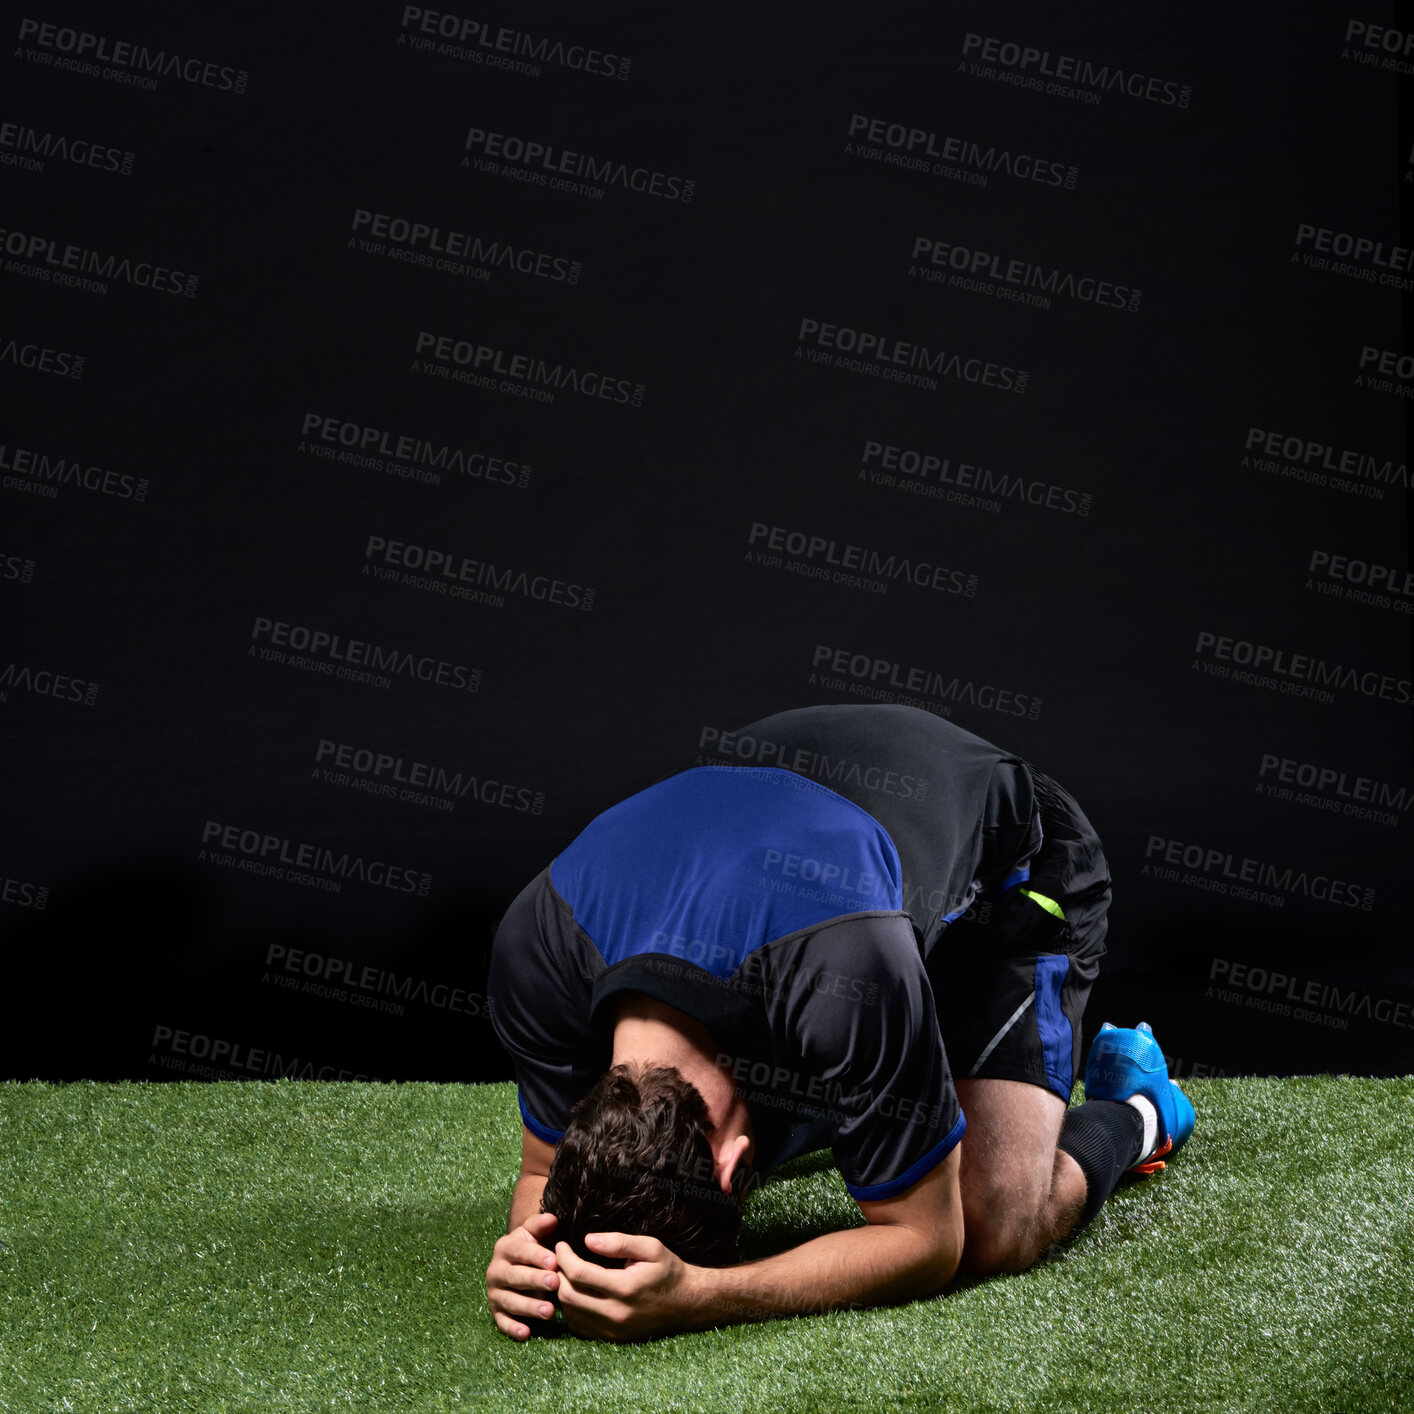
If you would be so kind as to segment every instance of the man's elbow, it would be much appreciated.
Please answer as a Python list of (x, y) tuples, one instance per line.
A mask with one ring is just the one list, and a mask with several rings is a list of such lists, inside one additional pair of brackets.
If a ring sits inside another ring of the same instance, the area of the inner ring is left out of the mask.
[(955, 1237), (951, 1234), (936, 1244), (923, 1273), (924, 1289), (920, 1295), (927, 1297), (939, 1294), (953, 1281), (959, 1269), (963, 1247), (962, 1235), (960, 1230)]
[(960, 1267), (964, 1243), (964, 1232), (960, 1221), (919, 1231), (910, 1290), (905, 1299), (924, 1299), (941, 1293), (954, 1279)]
[(881, 1201), (859, 1203), (867, 1222), (895, 1228), (902, 1236), (892, 1239), (890, 1255), (895, 1274), (891, 1299), (904, 1301), (936, 1296), (956, 1278), (964, 1250), (964, 1221), (958, 1181), (959, 1155), (957, 1147), (903, 1194)]

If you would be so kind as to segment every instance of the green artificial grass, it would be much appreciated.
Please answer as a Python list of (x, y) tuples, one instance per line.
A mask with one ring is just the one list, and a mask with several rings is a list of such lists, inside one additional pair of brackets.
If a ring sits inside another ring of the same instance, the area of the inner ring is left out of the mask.
[[(1166, 1173), (1124, 1186), (1074, 1245), (1023, 1275), (965, 1284), (930, 1302), (715, 1330), (627, 1347), (557, 1336), (517, 1345), (496, 1332), (485, 1306), (484, 1269), (503, 1225), (519, 1152), (519, 1122), (512, 1086), (277, 1083), (0, 1084), (0, 1411), (517, 1410), (830, 1410), (915, 1408), (1096, 1411), (1193, 1410), (1353, 1411), (1414, 1409), (1414, 1079), (1193, 1080), (1197, 1133)], [(860, 1219), (835, 1172), (814, 1156), (753, 1197), (746, 1221), (751, 1256)]]

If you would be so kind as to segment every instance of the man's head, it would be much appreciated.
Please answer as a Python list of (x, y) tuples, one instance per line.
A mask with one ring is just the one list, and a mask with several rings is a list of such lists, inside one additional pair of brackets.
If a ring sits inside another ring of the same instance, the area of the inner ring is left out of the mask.
[(589, 1232), (611, 1231), (654, 1236), (683, 1260), (698, 1265), (724, 1265), (735, 1261), (742, 1203), (750, 1174), (747, 1138), (719, 1132), (700, 1090), (671, 1065), (630, 1061), (612, 1066), (573, 1109), (570, 1125), (558, 1145), (542, 1195), (542, 1208), (558, 1217), (557, 1237), (590, 1261), (605, 1262), (586, 1249), (582, 1239)]

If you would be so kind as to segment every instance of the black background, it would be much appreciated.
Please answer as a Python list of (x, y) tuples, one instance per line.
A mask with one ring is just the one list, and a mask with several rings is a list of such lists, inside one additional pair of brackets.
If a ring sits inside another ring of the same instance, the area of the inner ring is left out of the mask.
[[(495, 46), (417, 49), (418, 22), (397, 4), (32, 8), (7, 21), (0, 149), (4, 185), (3, 340), (83, 355), (78, 379), (0, 359), (3, 424), (3, 953), (10, 1016), (2, 1072), (15, 1077), (171, 1078), (282, 1073), (471, 1080), (508, 1077), (483, 997), (490, 936), (509, 899), (601, 808), (696, 758), (702, 734), (809, 702), (874, 700), (818, 681), (822, 648), (934, 675), (929, 707), (1036, 762), (1076, 793), (1103, 835), (1116, 878), (1109, 959), (1086, 1022), (1151, 1020), (1178, 1074), (1409, 1070), (1414, 978), (1409, 952), (1410, 596), (1374, 603), (1316, 589), (1318, 551), (1408, 573), (1405, 413), (1412, 384), (1362, 381), (1362, 349), (1405, 350), (1401, 287), (1303, 263), (1302, 224), (1400, 246), (1414, 148), (1391, 55), (1347, 39), (1350, 24), (1394, 25), (1389, 6), (1258, 13), (1033, 4), (980, 6), (517, 6), (448, 12), (529, 45), (583, 46), (631, 62), (621, 79), (546, 57), (531, 74), (494, 66)], [(481, 670), (475, 693), (398, 676), (384, 689), (259, 660), (258, 620), (297, 624)], [(641, 408), (560, 389), (549, 404), (414, 371), (422, 330), (644, 385)], [(500, 608), (362, 575), (372, 535), (594, 589), (588, 612), (510, 592)], [(599, 199), (461, 165), (473, 127), (693, 181), (690, 203), (603, 182)], [(808, 319), (1027, 371), (1024, 395), (945, 376), (923, 389), (805, 358)], [(910, 273), (920, 236), (1143, 293), (1134, 312), (1063, 294), (1039, 309)], [(524, 486), (446, 469), (436, 486), (301, 450), (311, 414), (528, 465)], [(362, 251), (352, 224), (360, 208), (580, 265), (576, 283), (494, 266), (484, 281)], [(974, 597), (892, 580), (883, 594), (748, 561), (758, 524), (977, 576)], [(1087, 500), (1087, 515), (1008, 497), (994, 510), (873, 483), (862, 474), (868, 441), (923, 451)], [(212, 862), (212, 823), (430, 876), (426, 897), (345, 877), (337, 894)], [(983, 186), (852, 152), (856, 114), (1077, 171), (1073, 189), (991, 170)], [(511, 806), (462, 795), (452, 812), (324, 782), (321, 740), (459, 772)], [(1386, 695), (1337, 686), (1327, 702), (1206, 674), (1205, 632), (1392, 681)], [(1160, 81), (1158, 99), (1078, 83), (1098, 104), (977, 75), (969, 33)], [(138, 69), (40, 42), (25, 20), (213, 64), (214, 83), (164, 73), (150, 89), (103, 75)], [(1392, 480), (1331, 472), (1324, 486), (1252, 464), (1255, 427), (1394, 464)], [(55, 281), (66, 245), (198, 276), (190, 298), (114, 275), (103, 293)], [(1333, 771), (1333, 809), (1257, 792), (1267, 757)], [(145, 500), (88, 489), (53, 468), (74, 463), (149, 482)], [(1246, 858), (1288, 881), (1255, 902), (1213, 887)], [(1358, 777), (1390, 787), (1389, 823), (1343, 812)], [(133, 154), (127, 175), (55, 155), (61, 139)], [(14, 469), (16, 448), (48, 457), (52, 498)], [(37, 688), (46, 672), (97, 686), (91, 706)], [(1221, 862), (1154, 873), (1170, 840)]]

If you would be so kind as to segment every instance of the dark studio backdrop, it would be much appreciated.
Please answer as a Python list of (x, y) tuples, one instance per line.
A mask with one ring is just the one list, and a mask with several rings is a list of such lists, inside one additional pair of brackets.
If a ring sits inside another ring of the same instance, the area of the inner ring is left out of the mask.
[(911, 702), (1016, 751), (1071, 787), (1102, 833), (1115, 877), (1109, 959), (1086, 1021), (1150, 1019), (1179, 1074), (1411, 1070), (1414, 975), (1410, 960), (1410, 565), (1405, 416), (1414, 381), (1404, 321), (1413, 284), (1414, 27), (1389, 6), (842, 5), (294, 4), (9, 7), (0, 104), (0, 392), (3, 814), (0, 896), (6, 1006), (3, 1073), (13, 1077), (507, 1079), (490, 1022), (484, 984), (493, 926), (514, 894), (602, 808), (673, 771), (744, 748), (717, 735), (781, 708), (820, 702)]

